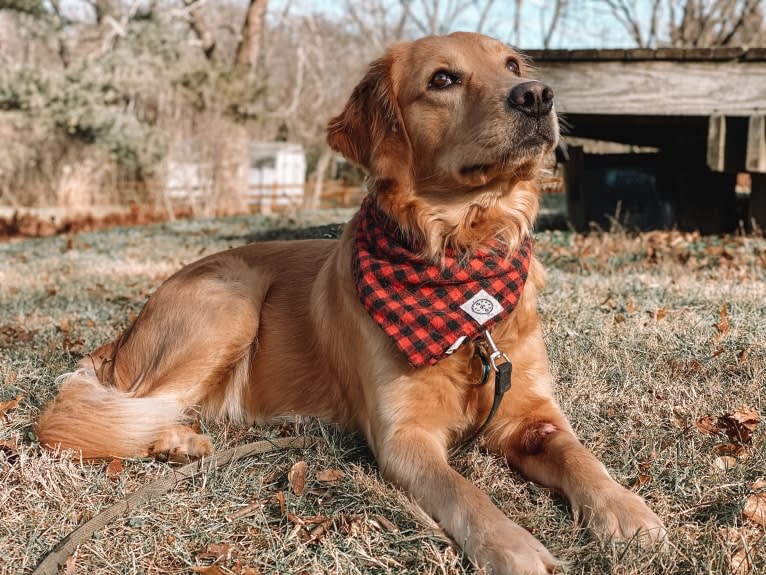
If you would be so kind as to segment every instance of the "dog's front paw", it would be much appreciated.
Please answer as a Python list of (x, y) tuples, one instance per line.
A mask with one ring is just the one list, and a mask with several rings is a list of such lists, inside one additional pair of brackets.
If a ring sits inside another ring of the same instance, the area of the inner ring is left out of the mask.
[(512, 523), (493, 532), (491, 541), (486, 541), (473, 550), (472, 557), (475, 563), (489, 575), (550, 575), (564, 572), (564, 564), (556, 559), (534, 536), (518, 525)]
[(664, 547), (667, 545), (667, 532), (662, 522), (641, 497), (616, 484), (607, 491), (595, 493), (593, 499), (575, 506), (575, 512), (599, 539), (626, 540), (636, 538), (644, 545), (652, 545), (659, 544)]

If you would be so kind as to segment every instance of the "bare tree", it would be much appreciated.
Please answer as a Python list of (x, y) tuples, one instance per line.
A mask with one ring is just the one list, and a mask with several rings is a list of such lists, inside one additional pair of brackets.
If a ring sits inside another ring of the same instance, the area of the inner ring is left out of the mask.
[[(549, 49), (553, 38), (557, 30), (559, 24), (564, 17), (568, 6), (568, 0), (556, 0), (552, 15), (543, 29), (543, 46), (545, 49)], [(517, 0), (517, 15), (521, 8), (521, 1)]]
[(642, 47), (647, 47), (655, 45), (657, 40), (658, 23), (661, 6), (661, 0), (648, 0), (650, 11), (648, 27), (643, 20), (640, 4), (637, 0), (602, 0), (604, 4), (608, 7), (615, 19), (623, 26), (637, 46)]
[(421, 34), (443, 34), (458, 21), (472, 12), (475, 24), (474, 29), (480, 32), (484, 29), (488, 16), (494, 5), (494, 0), (420, 0), (416, 2), (412, 0), (402, 0), (403, 13)]
[(261, 44), (261, 40), (267, 6), (267, 0), (250, 0), (244, 24), (242, 28), (242, 36), (236, 52), (235, 61), (237, 65), (246, 66), (253, 72), (257, 68)]
[(671, 43), (676, 46), (686, 46), (705, 47), (726, 46), (734, 44), (749, 44), (762, 31), (763, 19), (761, 0), (725, 0), (699, 1), (686, 0), (681, 7), (679, 2), (669, 2), (670, 32)]
[(207, 59), (211, 60), (214, 58), (217, 46), (215, 37), (208, 27), (205, 21), (202, 9), (202, 0), (184, 0), (184, 4), (187, 8), (188, 12), (189, 25), (199, 40), (204, 53)]
[(678, 47), (711, 47), (758, 42), (762, 35), (763, 25), (762, 0), (668, 0), (664, 3), (660, 0), (594, 0), (594, 4), (606, 6), (609, 12), (626, 31), (638, 47), (655, 47), (661, 45), (670, 45)]

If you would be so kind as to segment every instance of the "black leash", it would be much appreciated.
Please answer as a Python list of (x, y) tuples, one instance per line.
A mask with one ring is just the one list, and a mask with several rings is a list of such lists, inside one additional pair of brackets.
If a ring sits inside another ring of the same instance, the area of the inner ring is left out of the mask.
[(488, 329), (483, 335), (490, 350), (489, 357), (478, 345), (476, 349), (476, 355), (482, 363), (482, 379), (477, 385), (484, 385), (488, 379), (490, 369), (494, 371), (494, 394), (492, 406), (484, 422), (465, 440), (452, 452), (455, 453), (466, 448), (476, 440), (487, 428), (495, 416), (505, 394), (511, 387), (512, 363), (509, 357), (503, 352), (498, 349)]

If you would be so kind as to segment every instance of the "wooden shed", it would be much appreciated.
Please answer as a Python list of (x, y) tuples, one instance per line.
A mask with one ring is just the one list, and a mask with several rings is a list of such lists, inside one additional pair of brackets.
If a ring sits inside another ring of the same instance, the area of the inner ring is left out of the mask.
[[(766, 229), (766, 48), (667, 49), (595, 50), (553, 50), (528, 52), (537, 69), (536, 76), (550, 85), (556, 94), (556, 106), (567, 127), (564, 132), (574, 137), (639, 146), (650, 151), (638, 154), (592, 154), (578, 146), (570, 146), (565, 168), (569, 218), (578, 229), (586, 229), (591, 221), (603, 223), (625, 195), (628, 199), (643, 195), (645, 207), (654, 205), (663, 224), (715, 233), (735, 230), (740, 219), (753, 220)], [(734, 182), (740, 172), (749, 172), (752, 181), (748, 214), (738, 213)], [(622, 172), (627, 183), (621, 188), (615, 174)]]

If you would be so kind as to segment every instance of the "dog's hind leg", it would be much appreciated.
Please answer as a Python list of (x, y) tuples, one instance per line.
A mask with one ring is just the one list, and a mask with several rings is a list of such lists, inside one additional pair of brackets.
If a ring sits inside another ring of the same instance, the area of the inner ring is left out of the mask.
[(212, 260), (205, 265), (186, 269), (169, 280), (153, 295), (135, 322), (114, 345), (112, 357), (88, 369), (81, 369), (63, 385), (58, 396), (39, 419), (38, 434), (44, 444), (80, 450), (85, 458), (148, 455), (181, 460), (209, 454), (212, 450), (211, 441), (182, 423), (194, 411), (240, 422), (249, 418), (242, 408), (241, 395), (248, 381), (250, 360), (256, 346), (260, 305), (269, 285), (268, 278), (253, 278), (253, 271), (236, 258)]

